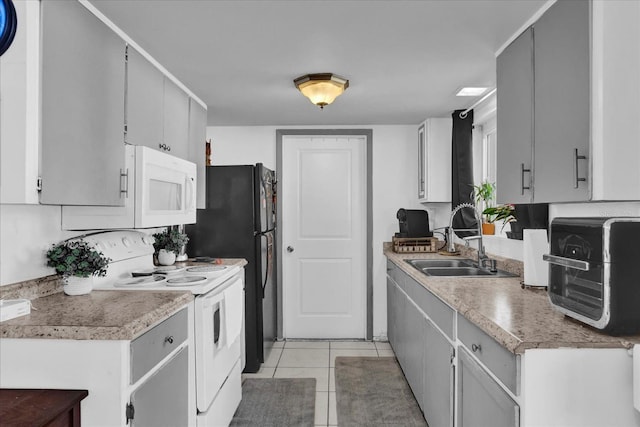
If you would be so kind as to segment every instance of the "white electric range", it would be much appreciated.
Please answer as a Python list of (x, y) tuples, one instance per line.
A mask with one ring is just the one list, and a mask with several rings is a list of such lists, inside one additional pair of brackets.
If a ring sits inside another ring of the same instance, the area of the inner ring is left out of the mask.
[(237, 265), (223, 265), (207, 263), (199, 263), (195, 265), (153, 266), (153, 238), (140, 231), (113, 231), (84, 236), (85, 240), (111, 259), (106, 276), (94, 279), (94, 290), (179, 290), (191, 292), (194, 296), (193, 309), (194, 317), (192, 334), (195, 353), (196, 417), (197, 426), (228, 425), (241, 399), (241, 373), (244, 367), (244, 269)]

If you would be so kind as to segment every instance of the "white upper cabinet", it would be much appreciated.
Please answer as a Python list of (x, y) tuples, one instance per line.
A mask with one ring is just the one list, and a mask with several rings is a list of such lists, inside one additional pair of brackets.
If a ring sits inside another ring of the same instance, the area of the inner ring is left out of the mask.
[(592, 45), (591, 106), (592, 110), (591, 133), (592, 166), (593, 172), (592, 183), (592, 200), (640, 200), (640, 109), (640, 1), (622, 1), (598, 0), (593, 2), (592, 11)]
[(640, 81), (637, 77), (640, 73), (640, 2), (594, 0), (589, 2), (559, 1), (553, 4), (530, 29), (521, 35), (499, 55), (497, 60), (498, 110), (498, 156), (497, 191), (499, 203), (511, 203), (640, 200), (640, 120)]
[(42, 119), (41, 123), (42, 155), (41, 173), (42, 177), (41, 203), (48, 204), (122, 206), (124, 202), (121, 186), (123, 179), (120, 174), (125, 174), (124, 127), (125, 42), (78, 1), (43, 1), (41, 5), (42, 33)]
[(164, 82), (164, 98), (163, 135), (164, 151), (183, 159), (188, 159), (189, 116), (189, 99), (188, 95), (169, 79), (165, 77)]
[(40, 89), (39, 72), (40, 17), (39, 2), (18, 1), (14, 2), (19, 23), (12, 46), (0, 57), (0, 203), (31, 204), (39, 204), (39, 195), (37, 191), (39, 146)]
[(418, 160), (419, 164), (418, 185), (418, 199), (422, 202), (451, 202), (451, 155), (452, 133), (452, 118), (429, 118), (418, 127)]
[(196, 207), (204, 210), (206, 202), (206, 144), (205, 140), (206, 136), (207, 110), (200, 105), (195, 99), (189, 98), (189, 133), (188, 160), (195, 163), (197, 167), (197, 192)]
[(163, 121), (164, 75), (138, 51), (129, 46), (127, 50), (127, 82), (126, 105), (126, 143), (134, 145), (144, 145), (158, 150), (163, 141)]
[(133, 145), (142, 145), (171, 154), (184, 159), (188, 158), (189, 96), (166, 76), (153, 64), (134, 48), (129, 45), (127, 57), (127, 82), (126, 121), (127, 129), (126, 142)]

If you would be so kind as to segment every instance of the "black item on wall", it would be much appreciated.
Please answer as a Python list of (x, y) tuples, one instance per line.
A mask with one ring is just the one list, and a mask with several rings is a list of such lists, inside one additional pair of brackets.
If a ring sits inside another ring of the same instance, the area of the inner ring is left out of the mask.
[(14, 40), (17, 28), (17, 14), (12, 0), (0, 0), (0, 57), (8, 49)]
[(267, 358), (276, 338), (276, 298), (275, 201), (275, 173), (260, 164), (255, 165), (221, 166), (210, 166), (206, 168), (206, 208), (197, 210), (196, 224), (186, 226), (186, 231), (190, 239), (187, 248), (189, 256), (227, 258), (245, 258), (248, 263), (245, 267), (245, 324), (246, 366), (244, 372), (252, 373), (258, 371), (262, 362)]
[(396, 237), (407, 238), (432, 237), (433, 233), (430, 231), (428, 211), (424, 210), (413, 210), (400, 208), (397, 212), (397, 218), (399, 222), (399, 233), (396, 233)]
[[(473, 119), (473, 110), (468, 111), (461, 119), (461, 113), (465, 110), (455, 110), (452, 115), (453, 120), (452, 137), (452, 209), (463, 203), (473, 203), (471, 196), (473, 189), (473, 148), (472, 141)], [(468, 229), (479, 228), (474, 215), (469, 209), (461, 209), (453, 219), (453, 229)], [(455, 231), (459, 237), (467, 237), (475, 234), (474, 232), (462, 231)]]

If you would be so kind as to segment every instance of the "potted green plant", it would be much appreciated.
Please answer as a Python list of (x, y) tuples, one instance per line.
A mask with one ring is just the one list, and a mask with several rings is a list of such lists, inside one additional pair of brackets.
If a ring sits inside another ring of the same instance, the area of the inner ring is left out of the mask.
[(476, 207), (482, 214), (483, 219), (482, 228), (482, 234), (495, 234), (495, 226), (493, 216), (485, 214), (485, 209), (492, 207), (495, 196), (495, 183), (484, 181), (478, 185), (474, 185), (470, 197), (475, 201)]
[(46, 253), (47, 260), (47, 266), (54, 268), (58, 274), (62, 276), (64, 294), (71, 295), (81, 295), (90, 293), (93, 286), (93, 277), (97, 276), (102, 277), (106, 275), (108, 264), (111, 260), (95, 249), (87, 242), (81, 239), (74, 239), (61, 242), (52, 246)]
[(187, 235), (174, 229), (166, 229), (162, 232), (153, 234), (155, 241), (153, 245), (157, 255), (158, 261), (161, 265), (171, 265), (175, 263), (178, 254), (183, 246), (187, 243), (189, 239)]

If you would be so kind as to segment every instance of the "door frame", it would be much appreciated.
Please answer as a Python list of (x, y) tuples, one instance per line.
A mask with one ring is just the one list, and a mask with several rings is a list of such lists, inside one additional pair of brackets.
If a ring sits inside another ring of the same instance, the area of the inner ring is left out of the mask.
[[(305, 136), (316, 137), (339, 136), (365, 136), (366, 159), (365, 163), (366, 189), (366, 297), (366, 340), (372, 340), (373, 336), (373, 243), (372, 194), (372, 153), (373, 129), (276, 129), (276, 177), (279, 184), (282, 179), (283, 155), (283, 136)], [(282, 198), (278, 196), (276, 208), (278, 213), (277, 217), (276, 244), (278, 253), (277, 260), (277, 272), (283, 272), (282, 260), (283, 256), (282, 233)], [(283, 293), (282, 274), (277, 274), (277, 331), (278, 339), (283, 339)]]

